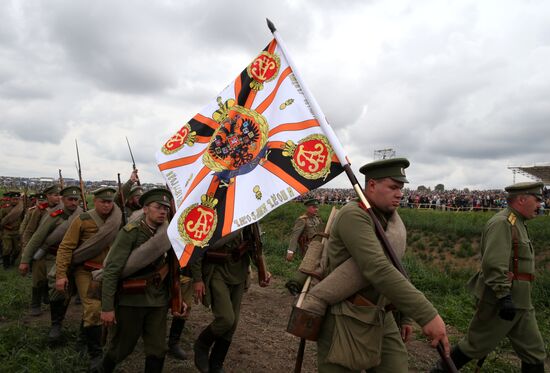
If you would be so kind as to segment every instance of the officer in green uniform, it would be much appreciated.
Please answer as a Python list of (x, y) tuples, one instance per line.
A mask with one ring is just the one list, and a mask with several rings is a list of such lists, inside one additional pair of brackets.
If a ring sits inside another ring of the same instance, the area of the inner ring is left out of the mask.
[(14, 264), (20, 254), (20, 240), (19, 227), (23, 220), (24, 210), (20, 202), (20, 192), (13, 191), (4, 193), (4, 196), (9, 197), (9, 204), (0, 211), (0, 228), (2, 231), (2, 257), (4, 269), (8, 269), (13, 264)]
[[(545, 345), (538, 327), (532, 302), (531, 294), (535, 277), (535, 253), (527, 231), (526, 221), (537, 216), (541, 204), (543, 182), (527, 182), (512, 185), (505, 188), (508, 193), (508, 207), (497, 213), (486, 223), (481, 240), (481, 270), (470, 279), (468, 286), (477, 300), (477, 310), (470, 323), (466, 337), (452, 349), (451, 357), (459, 369), (472, 359), (481, 359), (494, 350), (503, 338), (508, 337), (514, 349), (520, 358), (522, 372), (531, 373), (544, 373)], [(442, 372), (441, 361), (431, 372)]]
[[(401, 335), (393, 315), (389, 310), (395, 307), (420, 325), (424, 334), (432, 340), (432, 347), (442, 341), (448, 354), (448, 341), (443, 321), (431, 303), (394, 267), (386, 256), (375, 231), (373, 220), (357, 199), (345, 205), (336, 216), (331, 229), (327, 252), (328, 260), (327, 275), (352, 256), (355, 261), (364, 279), (368, 285), (353, 296), (330, 307), (324, 319), (317, 344), (318, 350), (318, 372), (358, 372), (365, 369), (369, 372), (384, 372), (393, 373), (408, 372), (407, 352)], [(391, 216), (396, 210), (403, 195), (401, 190), (407, 181), (404, 170), (410, 163), (402, 157), (369, 163), (360, 169), (366, 178), (365, 194), (382, 226), (385, 230)], [(360, 347), (358, 351), (352, 351), (353, 346)]]
[[(194, 284), (195, 298), (200, 301), (206, 306), (211, 307), (214, 319), (200, 334), (194, 345), (195, 365), (201, 373), (214, 373), (223, 372), (223, 364), (228, 351), (239, 320), (241, 303), (249, 273), (249, 268), (251, 260), (250, 243), (244, 240), (243, 235), (249, 232), (250, 226), (231, 233), (212, 245), (201, 259), (190, 265)], [(263, 287), (269, 284), (271, 275), (267, 273), (266, 280), (259, 285)], [(252, 237), (248, 233), (245, 237)]]
[[(22, 232), (22, 258), (19, 267), (19, 271), (22, 276), (26, 275), (31, 268), (32, 275), (31, 316), (38, 316), (42, 313), (41, 308), (41, 301), (45, 304), (49, 304), (49, 291), (47, 275), (46, 257), (36, 260), (31, 259), (38, 247), (26, 248), (35, 232), (53, 211), (62, 207), (59, 203), (61, 198), (59, 187), (57, 185), (53, 185), (44, 189), (42, 193), (37, 194), (37, 204), (29, 210), (28, 219), (27, 223)], [(41, 244), (35, 241), (34, 244)]]
[[(124, 360), (133, 350), (140, 336), (143, 340), (146, 357), (145, 364), (145, 372), (162, 372), (166, 351), (166, 333), (167, 313), (170, 300), (170, 285), (167, 278), (160, 275), (168, 264), (165, 253), (123, 281), (118, 296), (114, 299), (121, 280), (120, 276), (131, 252), (153, 237), (157, 230), (168, 218), (172, 196), (167, 189), (151, 189), (142, 195), (140, 200), (144, 213), (142, 218), (126, 225), (119, 233), (106, 260), (102, 282), (102, 306), (101, 319), (104, 325), (113, 328), (108, 347), (103, 359), (103, 368), (105, 372), (112, 372), (117, 364)], [(141, 279), (143, 287), (132, 292), (126, 290), (125, 283), (139, 283)]]
[(286, 257), (287, 261), (292, 261), (294, 257), (295, 252), (299, 249), (302, 256), (305, 254), (308, 244), (316, 233), (319, 233), (322, 223), (322, 219), (318, 216), (319, 204), (319, 200), (312, 198), (305, 201), (304, 202), (306, 209), (305, 213), (296, 219), (294, 226), (291, 233)]

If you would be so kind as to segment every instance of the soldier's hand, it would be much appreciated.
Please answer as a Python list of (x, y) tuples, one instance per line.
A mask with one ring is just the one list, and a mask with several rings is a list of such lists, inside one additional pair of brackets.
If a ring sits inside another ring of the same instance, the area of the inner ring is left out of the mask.
[(19, 273), (23, 276), (24, 276), (28, 273), (29, 269), (29, 264), (27, 263), (20, 263), (19, 268), (18, 266)]
[(402, 326), (401, 324), (401, 336), (404, 343), (405, 341), (405, 343), (409, 341), (411, 334), (412, 336), (413, 329), (412, 325), (407, 324), (403, 324)]
[(131, 176), (130, 175), (130, 180), (135, 183), (139, 180), (138, 174), (138, 170), (136, 168), (134, 171), (133, 169)]
[(442, 343), (444, 348), (445, 354), (448, 358), (450, 355), (450, 348), (444, 322), (440, 315), (438, 313), (432, 320), (422, 327), (422, 331), (431, 341), (431, 346), (435, 348), (440, 341)]
[(514, 304), (513, 305), (511, 294), (509, 294), (504, 297), (499, 299), (498, 298), (499, 313), (499, 317), (504, 320), (508, 321), (512, 321), (514, 318), (516, 314), (516, 310)]
[(107, 327), (109, 327), (117, 323), (116, 320), (115, 315), (115, 311), (111, 311), (103, 312), (102, 310), (100, 317), (101, 320), (103, 325)]
[(57, 291), (61, 292), (65, 292), (68, 286), (68, 279), (66, 278), (60, 278), (62, 279), (57, 279), (55, 285)]
[(260, 282), (259, 285), (261, 287), (267, 287), (270, 283), (272, 276), (270, 272), (266, 272), (266, 278), (265, 280)]
[(287, 250), (286, 260), (290, 262), (293, 260), (294, 256), (294, 252), (288, 251)]
[(195, 304), (197, 304), (201, 303), (205, 294), (205, 285), (203, 281), (198, 281), (200, 282), (196, 282), (193, 284), (194, 294)]
[(186, 316), (187, 316), (188, 305), (182, 300), (181, 308), (181, 312), (172, 312), (172, 315), (177, 318), (182, 318)]

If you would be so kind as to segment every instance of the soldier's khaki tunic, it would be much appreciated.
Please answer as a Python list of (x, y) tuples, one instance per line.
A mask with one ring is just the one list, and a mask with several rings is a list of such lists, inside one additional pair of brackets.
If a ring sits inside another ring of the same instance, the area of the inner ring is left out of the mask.
[[(90, 210), (81, 214), (75, 218), (69, 227), (61, 243), (57, 252), (56, 265), (56, 279), (68, 278), (70, 269), (72, 271), (83, 308), (83, 314), (82, 319), (85, 327), (92, 326), (101, 325), (100, 317), (101, 309), (101, 301), (88, 297), (88, 288), (92, 280), (91, 269), (86, 269), (83, 264), (77, 266), (71, 269), (71, 264), (73, 251), (81, 245), (85, 241), (98, 232), (99, 228), (96, 222), (92, 217), (94, 210)], [(109, 250), (107, 246), (100, 254), (89, 260), (101, 266)], [(100, 219), (96, 213), (98, 219)]]
[[(120, 275), (132, 251), (150, 239), (156, 233), (145, 222), (144, 217), (139, 220), (127, 224), (119, 233), (112, 246), (112, 250), (105, 265), (102, 282), (102, 311), (114, 311), (117, 322), (113, 329), (112, 336), (106, 354), (114, 361), (118, 363), (132, 352), (140, 336), (142, 336), (146, 355), (162, 358), (166, 355), (166, 327), (167, 313), (170, 299), (168, 275), (158, 286), (149, 282), (143, 294), (131, 294), (119, 293), (115, 303), (115, 298), (121, 280)], [(164, 254), (144, 268), (132, 275), (128, 279), (147, 279), (166, 262)]]
[[(351, 201), (341, 209), (332, 226), (328, 246), (328, 273), (332, 272), (336, 267), (352, 256), (355, 259), (365, 279), (370, 285), (360, 291), (361, 295), (375, 304), (385, 305), (392, 303), (399, 310), (423, 326), (437, 316), (437, 311), (421, 292), (416, 289), (388, 260), (376, 235), (374, 225), (368, 213), (359, 206), (357, 201)], [(350, 372), (355, 371), (339, 365), (328, 363), (326, 359), (332, 344), (336, 326), (336, 317), (345, 317), (353, 327), (344, 328), (346, 333), (350, 333), (359, 345), (369, 339), (369, 330), (375, 325), (382, 325), (381, 361), (380, 365), (366, 371), (395, 373), (408, 372), (407, 353), (392, 313), (382, 311), (375, 307), (353, 305), (347, 300), (330, 307), (323, 323), (318, 342), (318, 372)], [(382, 214), (377, 213), (384, 230), (388, 222)]]
[(21, 238), (23, 248), (21, 262), (27, 264), (32, 262), (31, 266), (32, 274), (32, 281), (33, 287), (47, 287), (47, 276), (48, 268), (46, 264), (46, 257), (39, 260), (32, 260), (32, 256), (39, 247), (35, 247), (27, 249), (27, 246), (33, 236), (49, 214), (54, 211), (55, 206), (50, 207), (47, 204), (43, 205), (38, 205), (30, 208), (25, 218), (29, 217), (23, 230)]
[(318, 216), (311, 216), (307, 214), (303, 214), (298, 218), (296, 220), (294, 226), (290, 235), (288, 250), (294, 252), (301, 248), (299, 246), (299, 238), (303, 235), (307, 238), (307, 242), (310, 242), (315, 234), (320, 232), (320, 230), (322, 223), (322, 219)]
[[(22, 213), (15, 222), (10, 223), (12, 224), (7, 224), (2, 227), (2, 243), (3, 245), (2, 256), (10, 256), (14, 258), (18, 257), (21, 251), (20, 240), (19, 227), (22, 222), (23, 218)], [(0, 210), (0, 223), (3, 218), (9, 214), (9, 213), (15, 206), (10, 205)]]
[[(57, 227), (71, 216), (69, 212), (62, 209), (52, 212), (44, 217), (44, 219), (23, 250), (23, 254), (21, 257), (21, 263), (30, 263), (35, 253), (42, 245), (50, 233), (52, 233)], [(47, 284), (42, 283), (47, 280), (47, 274), (55, 264), (55, 256), (57, 252), (57, 247), (45, 247), (48, 251), (46, 255), (41, 259), (37, 261), (33, 261), (33, 274), (32, 279), (34, 287), (39, 287)], [(34, 273), (35, 269), (37, 273)]]
[[(531, 298), (533, 283), (529, 281), (516, 280), (510, 281), (507, 273), (513, 272), (513, 259), (514, 253), (512, 239), (512, 225), (517, 226), (518, 240), (518, 273), (535, 274), (535, 252), (529, 237), (524, 218), (516, 211), (509, 207), (493, 216), (487, 223), (482, 234), (481, 245), (481, 270), (469, 281), (469, 287), (478, 301), (477, 311), (470, 323), (467, 335), (459, 344), (459, 348), (469, 357), (476, 359), (484, 357), (495, 348), (502, 339), (506, 337), (510, 339), (512, 346), (522, 361), (532, 364), (543, 362), (546, 356), (544, 343), (537, 324)], [(502, 320), (498, 315), (497, 299), (510, 293), (516, 310), (516, 317), (511, 321)]]

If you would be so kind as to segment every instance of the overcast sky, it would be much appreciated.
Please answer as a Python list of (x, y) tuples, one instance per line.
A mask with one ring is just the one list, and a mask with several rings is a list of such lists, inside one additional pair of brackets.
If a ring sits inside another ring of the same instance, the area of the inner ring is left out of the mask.
[[(355, 170), (372, 159), (375, 149), (392, 148), (412, 162), (407, 174), (412, 186), (444, 184), (446, 188), (497, 189), (512, 183), (512, 173), (507, 166), (550, 163), (550, 1), (318, 1), (134, 1), (60, 1), (0, 1), (0, 175), (21, 176), (56, 176), (60, 167), (65, 177), (76, 177), (74, 140), (78, 137), (84, 179), (115, 179), (118, 171), (126, 178), (132, 169), (124, 136), (129, 137), (143, 181), (163, 182), (155, 162), (155, 152), (175, 132), (241, 72), (272, 37), (264, 20), (267, 16), (275, 23), (304, 79), (341, 140)], [(348, 187), (349, 183), (343, 174), (328, 186)]]

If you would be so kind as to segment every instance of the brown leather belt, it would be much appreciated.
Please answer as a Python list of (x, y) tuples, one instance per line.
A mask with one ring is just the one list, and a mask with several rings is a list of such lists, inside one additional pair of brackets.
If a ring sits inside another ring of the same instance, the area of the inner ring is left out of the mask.
[(509, 281), (517, 280), (524, 281), (532, 282), (535, 280), (535, 276), (534, 274), (524, 273), (518, 273), (508, 272), (507, 276)]
[[(357, 293), (346, 299), (346, 300), (351, 303), (357, 306), (363, 306), (376, 307), (376, 305), (372, 302), (363, 296)], [(384, 307), (384, 311), (387, 312), (391, 311), (396, 310), (396, 308), (393, 304), (389, 304)]]

